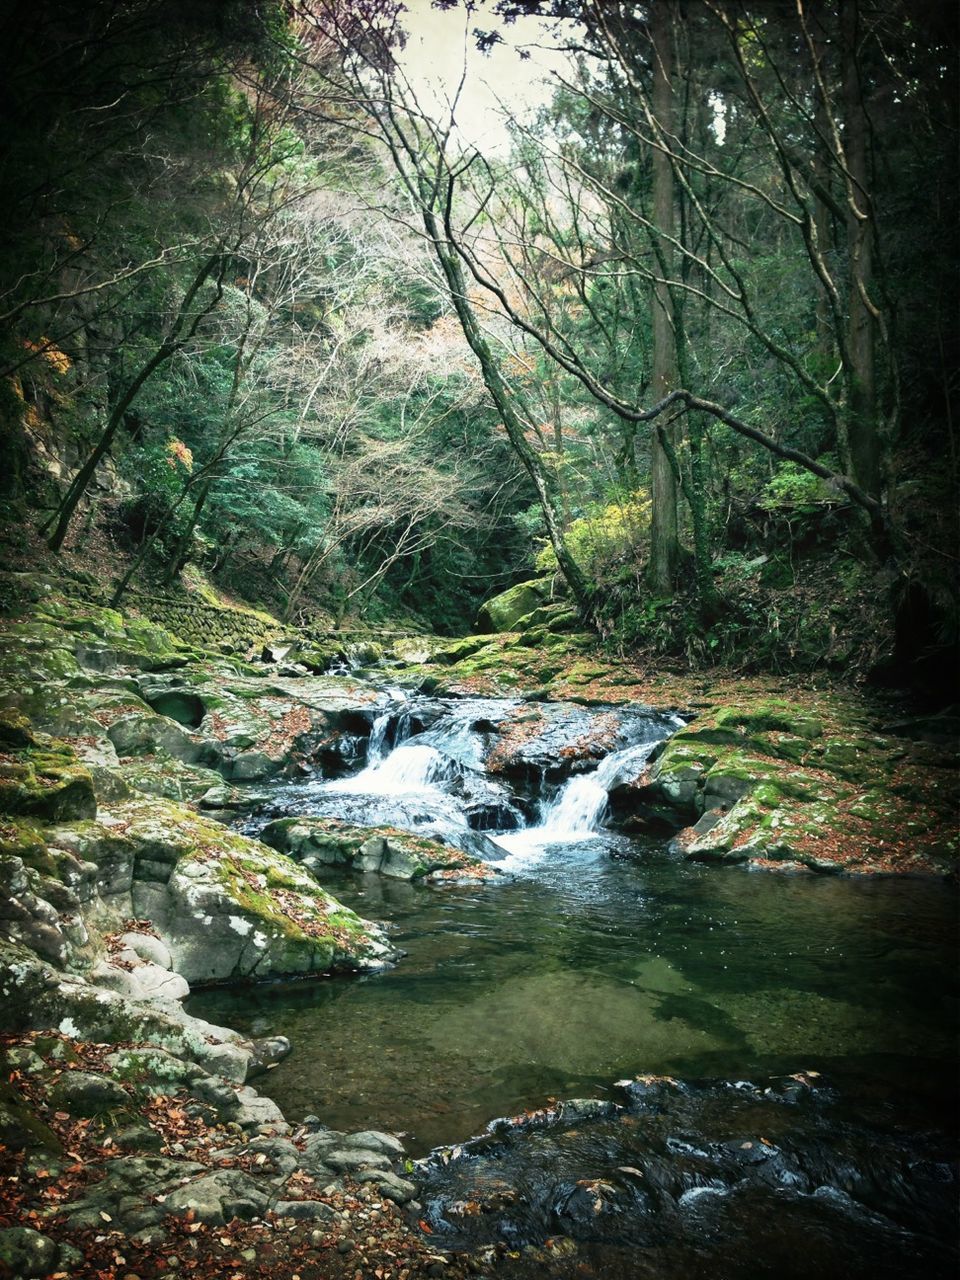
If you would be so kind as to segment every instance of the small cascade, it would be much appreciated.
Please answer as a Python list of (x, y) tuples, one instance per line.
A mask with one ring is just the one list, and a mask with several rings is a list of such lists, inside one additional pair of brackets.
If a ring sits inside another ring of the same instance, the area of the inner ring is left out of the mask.
[(634, 774), (646, 761), (657, 744), (648, 741), (608, 754), (593, 772), (570, 779), (547, 808), (540, 830), (544, 837), (558, 839), (583, 836), (601, 830), (606, 815), (609, 789), (623, 778)]
[(369, 767), (377, 764), (383, 760), (385, 754), (386, 738), (391, 719), (391, 713), (387, 711), (377, 716), (373, 724), (368, 742), (366, 756), (366, 765)]
[(456, 770), (455, 763), (431, 746), (410, 741), (395, 748), (390, 754), (365, 768), (357, 775), (324, 784), (324, 790), (377, 795), (392, 795), (418, 792), (424, 788), (436, 788), (452, 780)]
[(404, 705), (408, 701), (403, 691), (391, 688), (386, 691), (391, 697), (392, 705), (386, 710), (377, 715), (373, 723), (366, 750), (366, 767), (374, 766), (387, 758), (391, 749), (398, 746), (411, 736), (411, 715), (407, 708), (398, 713), (397, 704)]
[(544, 838), (559, 839), (592, 833), (600, 829), (607, 806), (607, 791), (598, 781), (597, 772), (587, 775), (580, 775), (569, 780), (546, 810), (540, 830)]

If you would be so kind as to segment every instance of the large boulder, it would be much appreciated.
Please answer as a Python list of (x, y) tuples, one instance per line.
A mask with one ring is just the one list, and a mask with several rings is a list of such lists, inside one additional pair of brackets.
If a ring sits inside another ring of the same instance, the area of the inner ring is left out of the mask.
[(483, 633), (509, 632), (519, 620), (534, 611), (551, 597), (552, 579), (534, 579), (516, 585), (485, 602), (478, 613), (477, 630)]
[(170, 802), (140, 800), (116, 808), (96, 821), (54, 829), (50, 840), (96, 866), (100, 902), (116, 917), (150, 918), (171, 957), (173, 970), (188, 983), (378, 968), (397, 956), (380, 929), (344, 907), (322, 889), (307, 871), (279, 852)]
[(90, 772), (79, 762), (73, 749), (64, 743), (49, 741), (44, 745), (36, 744), (8, 751), (0, 757), (0, 813), (32, 817), (44, 822), (52, 822), (91, 817), (96, 813), (97, 803)]

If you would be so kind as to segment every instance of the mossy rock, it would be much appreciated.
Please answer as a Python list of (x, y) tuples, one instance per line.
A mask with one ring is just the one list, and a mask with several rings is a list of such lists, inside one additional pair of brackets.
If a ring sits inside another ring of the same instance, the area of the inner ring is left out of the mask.
[(26, 868), (45, 876), (57, 877), (59, 872), (57, 860), (47, 847), (44, 833), (33, 824), (20, 821), (9, 821), (0, 825), (0, 857), (18, 857)]
[(583, 624), (577, 610), (566, 603), (557, 602), (540, 606), (517, 620), (514, 625), (516, 630), (523, 631), (535, 628), (542, 628), (547, 632), (564, 634), (578, 631)]
[(491, 870), (482, 860), (455, 848), (389, 827), (357, 827), (332, 819), (302, 817), (274, 820), (261, 832), (264, 843), (289, 855), (308, 867), (339, 866), (363, 873), (377, 873), (394, 879), (417, 880), (445, 871), (480, 880), (491, 874)]
[(780, 699), (768, 699), (745, 708), (736, 706), (725, 708), (714, 717), (718, 727), (733, 726), (747, 735), (765, 734), (771, 731), (777, 731), (810, 740), (823, 736), (823, 724), (821, 719)]
[(62, 1154), (62, 1145), (52, 1130), (33, 1109), (17, 1088), (6, 1081), (14, 1064), (9, 1061), (5, 1055), (0, 1055), (0, 1071), (4, 1077), (0, 1082), (0, 1143), (10, 1150), (33, 1150), (38, 1148), (45, 1152), (56, 1155)]
[(19, 749), (35, 745), (35, 740), (31, 727), (29, 719), (21, 713), (12, 708), (2, 708), (0, 712), (0, 750)]
[(60, 822), (93, 817), (96, 813), (97, 803), (91, 776), (88, 770), (78, 762), (75, 752), (65, 744), (52, 743), (48, 746), (34, 746), (0, 756), (0, 812), (18, 816), (31, 817), (50, 822)]
[(533, 579), (515, 586), (485, 602), (478, 613), (477, 627), (480, 632), (505, 632), (513, 630), (518, 620), (531, 613), (550, 597), (552, 586), (552, 579)]

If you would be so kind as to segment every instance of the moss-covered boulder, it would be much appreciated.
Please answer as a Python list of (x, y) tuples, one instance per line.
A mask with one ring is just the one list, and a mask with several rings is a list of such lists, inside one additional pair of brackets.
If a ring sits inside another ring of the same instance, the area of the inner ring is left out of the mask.
[(9, 750), (0, 755), (0, 813), (30, 817), (49, 822), (91, 817), (96, 813), (97, 803), (91, 776), (88, 770), (80, 764), (73, 749), (65, 744), (53, 741), (42, 746), (35, 745)]
[(477, 629), (483, 633), (511, 631), (518, 620), (531, 613), (551, 597), (552, 579), (533, 579), (514, 586), (485, 602), (477, 616)]
[(358, 872), (375, 873), (397, 879), (486, 879), (496, 874), (495, 870), (481, 860), (459, 849), (388, 827), (354, 827), (334, 819), (301, 817), (275, 820), (263, 830), (262, 839), (268, 845), (290, 855), (305, 866), (312, 869), (329, 866), (345, 867)]
[(98, 892), (104, 909), (116, 917), (151, 918), (172, 957), (173, 969), (190, 983), (382, 967), (396, 956), (380, 929), (343, 907), (317, 884), (311, 875), (287, 856), (168, 801), (141, 799), (119, 807), (96, 822), (56, 828), (50, 838), (97, 868)]
[(920, 760), (915, 746), (865, 732), (865, 723), (838, 701), (822, 695), (814, 706), (781, 698), (756, 697), (708, 712), (669, 739), (658, 758), (610, 795), (616, 819), (627, 829), (648, 829), (671, 822), (680, 830), (675, 845), (689, 859), (770, 866), (799, 865), (821, 872), (938, 872), (955, 866), (956, 842), (945, 822), (944, 797), (956, 788), (955, 763), (944, 756)]

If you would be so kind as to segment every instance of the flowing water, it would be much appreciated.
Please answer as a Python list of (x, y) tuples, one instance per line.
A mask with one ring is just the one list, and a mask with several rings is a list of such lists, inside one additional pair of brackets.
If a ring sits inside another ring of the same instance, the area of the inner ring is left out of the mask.
[[(584, 1275), (686, 1277), (711, 1269), (727, 1277), (952, 1274), (948, 1248), (957, 1178), (949, 1140), (957, 1003), (954, 895), (940, 883), (773, 875), (684, 863), (661, 842), (628, 839), (603, 828), (608, 789), (639, 766), (676, 723), (656, 716), (629, 728), (629, 741), (594, 768), (532, 796), (529, 782), (509, 788), (482, 770), (495, 730), (517, 705), (493, 700), (411, 706), (399, 700), (373, 723), (365, 764), (350, 776), (279, 787), (270, 813), (332, 813), (359, 822), (385, 821), (479, 851), (504, 873), (492, 883), (436, 886), (331, 872), (323, 883), (362, 915), (388, 923), (406, 956), (394, 970), (373, 976), (200, 993), (190, 1011), (258, 1035), (287, 1034), (296, 1053), (262, 1084), (292, 1118), (312, 1112), (334, 1128), (402, 1130), (415, 1156), (482, 1134), (491, 1120), (548, 1108), (531, 1122), (502, 1124), (481, 1140), (426, 1162), (425, 1212), (439, 1243), (479, 1246), (501, 1240), (518, 1249), (557, 1234), (578, 1240)], [(640, 1075), (699, 1083), (628, 1090), (615, 1082)], [(602, 1115), (552, 1108), (556, 1099), (606, 1100)], [(522, 1257), (515, 1265), (537, 1275), (537, 1262)], [(788, 1077), (813, 1072), (796, 1088)]]

